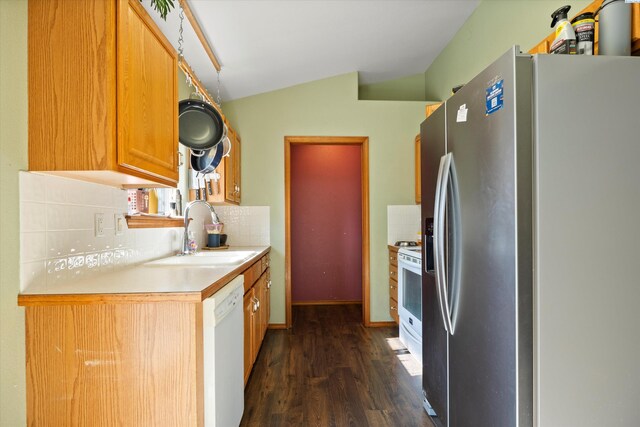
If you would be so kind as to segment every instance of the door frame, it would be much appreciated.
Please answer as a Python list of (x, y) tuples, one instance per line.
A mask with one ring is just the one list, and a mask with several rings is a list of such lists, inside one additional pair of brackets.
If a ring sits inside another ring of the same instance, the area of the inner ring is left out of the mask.
[(370, 326), (370, 255), (369, 250), (370, 244), (369, 221), (369, 164), (368, 137), (348, 136), (284, 136), (285, 150), (285, 293), (286, 325), (289, 329), (292, 325), (291, 276), (291, 164), (291, 146), (304, 144), (313, 145), (361, 145), (361, 190), (362, 206), (361, 210), (362, 220), (362, 313), (364, 326)]

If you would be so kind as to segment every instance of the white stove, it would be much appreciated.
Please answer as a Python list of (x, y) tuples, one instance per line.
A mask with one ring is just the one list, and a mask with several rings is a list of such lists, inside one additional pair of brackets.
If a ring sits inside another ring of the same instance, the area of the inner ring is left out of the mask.
[(398, 259), (408, 264), (416, 266), (419, 268), (422, 264), (422, 249), (421, 245), (416, 247), (403, 247), (399, 249), (398, 254)]
[(420, 361), (422, 361), (422, 282), (421, 278), (422, 264), (422, 246), (415, 247), (401, 247), (398, 252), (398, 293), (399, 335), (400, 341), (406, 346), (410, 353)]

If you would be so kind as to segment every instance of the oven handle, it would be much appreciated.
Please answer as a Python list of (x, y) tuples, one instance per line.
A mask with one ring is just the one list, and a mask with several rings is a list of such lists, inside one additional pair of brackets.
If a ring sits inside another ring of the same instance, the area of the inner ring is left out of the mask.
[(404, 322), (400, 322), (400, 327), (402, 327), (407, 334), (410, 335), (413, 340), (419, 343), (419, 342), (423, 341), (419, 337), (415, 335), (415, 333), (408, 328), (407, 327)]
[(440, 232), (440, 219), (443, 214), (444, 208), (441, 209), (441, 198), (443, 175), (446, 155), (440, 159), (439, 169), (437, 177), (435, 196), (433, 235), (433, 248), (434, 264), (436, 280), (436, 293), (444, 328), (448, 333), (449, 331), (443, 302), (442, 289), (442, 284), (444, 272), (441, 269), (441, 264), (440, 259), (442, 255), (439, 250), (440, 246), (441, 233)]

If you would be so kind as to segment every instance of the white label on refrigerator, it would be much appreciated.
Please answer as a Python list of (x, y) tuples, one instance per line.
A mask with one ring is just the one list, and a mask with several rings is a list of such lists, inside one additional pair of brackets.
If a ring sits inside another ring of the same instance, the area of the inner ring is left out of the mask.
[(467, 115), (468, 109), (466, 108), (466, 104), (464, 104), (460, 106), (457, 112), (457, 117), (456, 121), (459, 122), (466, 122), (467, 120)]

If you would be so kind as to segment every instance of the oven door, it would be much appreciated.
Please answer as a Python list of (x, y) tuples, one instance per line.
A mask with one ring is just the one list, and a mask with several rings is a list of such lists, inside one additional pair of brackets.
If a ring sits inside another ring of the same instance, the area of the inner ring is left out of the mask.
[(421, 342), (422, 336), (422, 289), (421, 270), (419, 266), (415, 266), (399, 259), (398, 268), (398, 311), (402, 330), (402, 324), (411, 333)]

